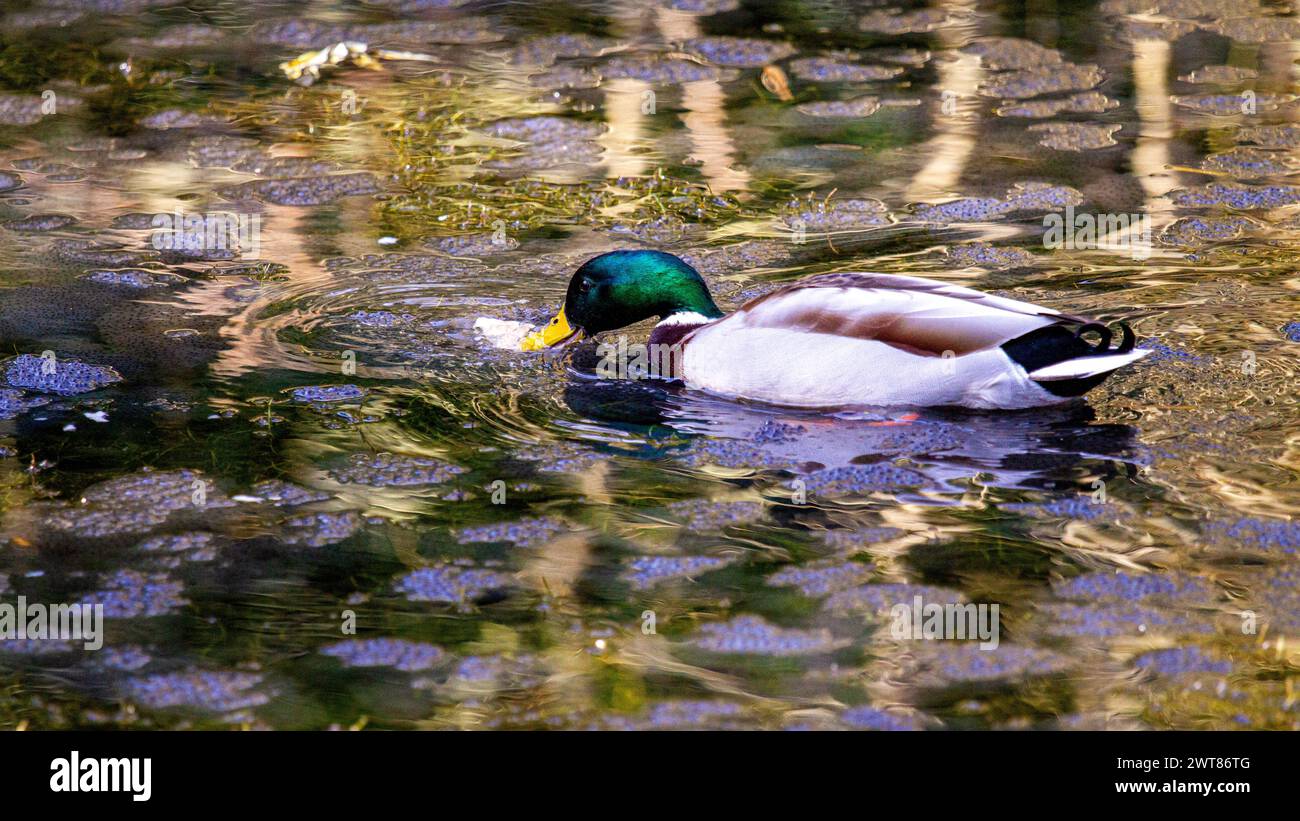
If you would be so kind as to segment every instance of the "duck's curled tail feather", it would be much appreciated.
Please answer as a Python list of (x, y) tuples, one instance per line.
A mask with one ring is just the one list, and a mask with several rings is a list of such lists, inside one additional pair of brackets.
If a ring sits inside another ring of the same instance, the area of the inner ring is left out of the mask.
[[(1023, 367), (1032, 380), (1054, 395), (1064, 397), (1081, 396), (1102, 382), (1110, 373), (1147, 355), (1150, 351), (1135, 349), (1136, 337), (1127, 323), (1120, 323), (1121, 339), (1119, 346), (1112, 347), (1113, 332), (1101, 323), (1089, 322), (1072, 331), (1066, 325), (1056, 324), (1035, 330), (1001, 345), (1008, 356)], [(1096, 333), (1101, 340), (1091, 345), (1083, 336), (1088, 333)]]

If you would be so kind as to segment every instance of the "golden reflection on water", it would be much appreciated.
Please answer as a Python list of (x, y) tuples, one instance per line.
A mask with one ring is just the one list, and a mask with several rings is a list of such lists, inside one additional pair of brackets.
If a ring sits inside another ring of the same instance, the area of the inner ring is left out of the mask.
[[(976, 112), (978, 98), (977, 93), (984, 76), (979, 59), (973, 55), (950, 53), (948, 59), (936, 65), (938, 77), (935, 87), (939, 92), (939, 99), (931, 105), (931, 122), (935, 133), (915, 155), (926, 162), (913, 177), (906, 193), (907, 199), (915, 201), (952, 196), (959, 188), (958, 184), (977, 145), (979, 117)], [(967, 32), (941, 32), (938, 38), (945, 48), (954, 49), (968, 41)], [(938, 6), (950, 11), (973, 10), (974, 4), (948, 0)]]

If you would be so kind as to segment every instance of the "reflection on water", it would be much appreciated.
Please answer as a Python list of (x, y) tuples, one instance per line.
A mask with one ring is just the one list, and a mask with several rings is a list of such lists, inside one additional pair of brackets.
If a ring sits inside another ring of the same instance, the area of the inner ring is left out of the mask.
[[(1295, 408), (1300, 313), (1294, 259), (1300, 133), (1292, 91), (1296, 22), (1269, 7), (1110, 2), (1009, 10), (948, 1), (888, 13), (851, 3), (294, 3), (221, 4), (200, 10), (165, 1), (32, 2), (0, 18), (0, 339), (6, 351), (0, 397), (0, 600), (106, 604), (106, 648), (56, 641), (0, 641), (1, 726), (329, 727), (1296, 728), (1300, 435)], [(870, 270), (936, 277), (1133, 325), (1154, 354), (1072, 406), (1012, 414), (897, 408), (820, 415), (717, 400), (669, 384), (596, 378), (591, 345), (563, 359), (497, 350), (473, 330), (477, 317), (542, 322), (582, 260), (613, 247), (667, 248), (695, 264), (727, 309), (812, 272)], [(922, 603), (999, 605), (998, 647), (894, 635), (891, 608)], [(157, 214), (205, 219), (229, 212), (256, 226), (253, 247), (157, 247)], [(1145, 214), (1146, 245), (1086, 240), (1045, 248), (1043, 216), (1070, 207), (1085, 220)], [(322, 66), (314, 84), (290, 83), (277, 64), (345, 39), (426, 58)], [(766, 65), (781, 69), (791, 100), (759, 78)]]

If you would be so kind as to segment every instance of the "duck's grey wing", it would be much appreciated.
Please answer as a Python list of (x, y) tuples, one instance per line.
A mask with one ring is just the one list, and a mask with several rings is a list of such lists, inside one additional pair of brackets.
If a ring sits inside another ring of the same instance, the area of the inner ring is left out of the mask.
[(961, 355), (992, 348), (1048, 325), (1084, 323), (1088, 320), (1030, 303), (986, 294), (964, 287), (917, 277), (867, 273), (836, 273), (814, 277), (752, 300), (723, 321), (729, 325), (781, 328), (864, 339), (873, 339), (923, 355)]

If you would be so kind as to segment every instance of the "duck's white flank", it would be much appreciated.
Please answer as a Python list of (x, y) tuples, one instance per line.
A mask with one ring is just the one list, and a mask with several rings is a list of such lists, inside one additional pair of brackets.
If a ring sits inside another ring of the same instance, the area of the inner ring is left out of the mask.
[(717, 332), (710, 326), (693, 335), (685, 348), (683, 374), (686, 384), (718, 395), (800, 407), (839, 407), (859, 405), (958, 405), (976, 408), (1021, 408), (1054, 404), (1065, 401), (1040, 387), (998, 347), (952, 358), (916, 355), (879, 341), (767, 328)]

